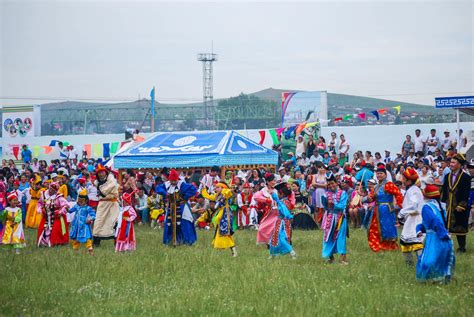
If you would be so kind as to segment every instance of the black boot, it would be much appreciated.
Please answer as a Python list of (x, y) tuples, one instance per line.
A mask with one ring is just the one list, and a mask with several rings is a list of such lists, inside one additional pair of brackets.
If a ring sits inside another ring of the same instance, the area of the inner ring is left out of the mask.
[(456, 235), (459, 247), (457, 251), (461, 253), (465, 253), (466, 251), (466, 236), (464, 235)]
[(100, 239), (99, 237), (93, 237), (93, 243), (94, 247), (99, 247), (100, 245), (101, 240)]

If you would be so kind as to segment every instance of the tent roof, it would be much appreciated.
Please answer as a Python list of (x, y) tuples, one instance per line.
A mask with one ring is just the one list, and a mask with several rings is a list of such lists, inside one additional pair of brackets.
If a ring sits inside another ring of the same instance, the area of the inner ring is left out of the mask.
[(197, 131), (195, 132), (167, 132), (157, 133), (149, 139), (118, 154), (114, 158), (114, 168), (162, 168), (164, 167), (175, 168), (221, 166), (250, 165), (271, 164), (276, 165), (278, 161), (278, 154), (275, 152), (241, 135), (234, 131)]

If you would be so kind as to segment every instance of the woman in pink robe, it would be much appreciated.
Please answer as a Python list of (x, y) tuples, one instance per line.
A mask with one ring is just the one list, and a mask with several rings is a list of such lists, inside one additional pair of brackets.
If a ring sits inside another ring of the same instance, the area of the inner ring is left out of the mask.
[(265, 187), (254, 195), (254, 200), (258, 203), (256, 208), (258, 213), (262, 214), (260, 222), (258, 227), (257, 240), (257, 244), (264, 244), (269, 245), (270, 238), (276, 222), (278, 218), (278, 210), (276, 202), (272, 199), (271, 195), (278, 192), (273, 188), (276, 184), (275, 175), (271, 173), (267, 173), (265, 176), (266, 183)]

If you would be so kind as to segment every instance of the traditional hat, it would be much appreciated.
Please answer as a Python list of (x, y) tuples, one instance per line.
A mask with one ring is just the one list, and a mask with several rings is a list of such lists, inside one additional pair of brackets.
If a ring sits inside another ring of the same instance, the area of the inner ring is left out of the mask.
[(464, 155), (460, 153), (458, 153), (453, 157), (451, 158), (455, 160), (456, 160), (462, 165), (464, 165), (466, 161), (466, 159)]
[(467, 163), (467, 167), (470, 168), (474, 168), (474, 159), (471, 159), (470, 162)]
[(411, 180), (415, 182), (419, 177), (418, 173), (413, 168), (409, 167), (404, 171), (403, 175), (405, 178)]
[(352, 178), (350, 175), (344, 175), (343, 180), (342, 178), (342, 182), (343, 182), (349, 185), (349, 187), (353, 188), (351, 187), (353, 187), (353, 183)]
[(372, 178), (373, 179), (369, 179), (368, 182), (369, 183), (375, 185), (377, 184), (376, 180)]
[(381, 172), (387, 174), (387, 172), (386, 168), (381, 166), (382, 167), (378, 167), (376, 171), (377, 172)]
[(130, 204), (132, 203), (132, 195), (129, 193), (124, 193), (122, 196), (122, 200), (127, 203)]
[(7, 200), (10, 201), (16, 198), (18, 198), (17, 194), (14, 192), (10, 193), (7, 197)]
[(19, 186), (20, 184), (21, 183), (17, 180), (15, 180), (13, 184), (15, 186)]
[(179, 179), (179, 173), (174, 169), (172, 169), (169, 174), (168, 176), (168, 180), (171, 181), (178, 181)]
[(219, 182), (213, 186), (218, 187), (225, 189), (228, 189), (229, 188), (227, 184), (223, 182)]
[(247, 182), (246, 181), (243, 185), (244, 190), (246, 188), (250, 188), (250, 184)]
[(427, 198), (431, 198), (433, 199), (440, 198), (441, 195), (439, 190), (438, 186), (431, 184), (427, 184), (425, 188), (423, 190), (423, 195)]
[(53, 172), (54, 173), (51, 173), (50, 177), (51, 175), (51, 179), (57, 178), (58, 176), (58, 174)]
[(79, 192), (79, 197), (82, 198), (88, 198), (87, 191), (88, 190), (84, 189)]
[(80, 183), (78, 184), (82, 184), (86, 183), (87, 179), (83, 176), (79, 178), (76, 180)]
[(266, 178), (264, 179), (268, 182), (273, 181), (275, 179), (275, 175), (273, 173), (269, 173), (267, 172), (264, 177)]
[(49, 186), (50, 190), (51, 188), (57, 190), (59, 189), (59, 183), (57, 182), (52, 182)]
[(286, 169), (283, 165), (279, 167), (278, 171), (285, 170), (286, 170)]
[(35, 174), (34, 183), (35, 184), (41, 183), (41, 179), (39, 175), (37, 174)]
[(106, 169), (102, 164), (98, 164), (96, 168), (96, 171), (95, 171), (97, 174), (102, 171), (104, 171), (108, 173), (107, 167)]

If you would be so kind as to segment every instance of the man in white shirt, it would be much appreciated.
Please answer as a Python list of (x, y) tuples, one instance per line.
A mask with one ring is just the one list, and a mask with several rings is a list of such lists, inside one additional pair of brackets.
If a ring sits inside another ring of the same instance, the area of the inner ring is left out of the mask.
[(450, 137), (450, 132), (449, 130), (445, 130), (444, 133), (444, 137), (442, 140), (442, 149), (445, 153), (452, 147), (456, 148), (456, 141), (451, 135)]
[(78, 158), (78, 154), (77, 151), (73, 146), (74, 145), (70, 145), (66, 148), (68, 149), (68, 158), (72, 160), (72, 159), (76, 159)]
[(409, 154), (409, 155), (406, 160), (407, 164), (410, 163), (414, 163), (416, 158), (414, 154), (415, 154), (413, 150), (411, 150)]
[(310, 163), (313, 164), (317, 162), (318, 161), (322, 162), (322, 157), (319, 153), (317, 149), (316, 148), (313, 152), (313, 153), (309, 160), (310, 160)]
[(301, 155), (301, 156), (297, 162), (298, 166), (300, 166), (304, 168), (307, 168), (310, 164), (310, 159), (308, 158), (307, 157), (305, 152), (304, 151)]
[(288, 176), (287, 173), (286, 168), (283, 166), (281, 166), (278, 170), (278, 174), (276, 178), (276, 179), (283, 182), (288, 182), (288, 181), (290, 178), (289, 174)]
[(389, 150), (385, 150), (385, 156), (384, 160), (383, 160), (385, 164), (387, 164), (391, 162), (392, 160), (391, 155), (390, 157), (390, 152)]
[(437, 148), (439, 148), (439, 139), (436, 135), (436, 131), (435, 129), (431, 129), (430, 134), (426, 141), (427, 151), (428, 152), (434, 153)]
[(424, 152), (426, 142), (426, 138), (421, 135), (421, 131), (420, 129), (416, 129), (415, 131), (414, 144), (415, 152)]
[(345, 137), (342, 133), (340, 136), (341, 142), (339, 146), (339, 149), (340, 153), (344, 153), (345, 155), (345, 157), (349, 157), (348, 154), (350, 148), (350, 144), (349, 143), (345, 138)]
[(221, 180), (218, 174), (220, 170), (221, 169), (217, 166), (213, 166), (211, 169), (210, 173), (207, 174), (202, 178), (201, 183), (199, 188), (199, 192), (202, 192), (203, 186), (204, 184), (208, 189), (209, 194), (214, 192), (214, 184), (220, 181)]

